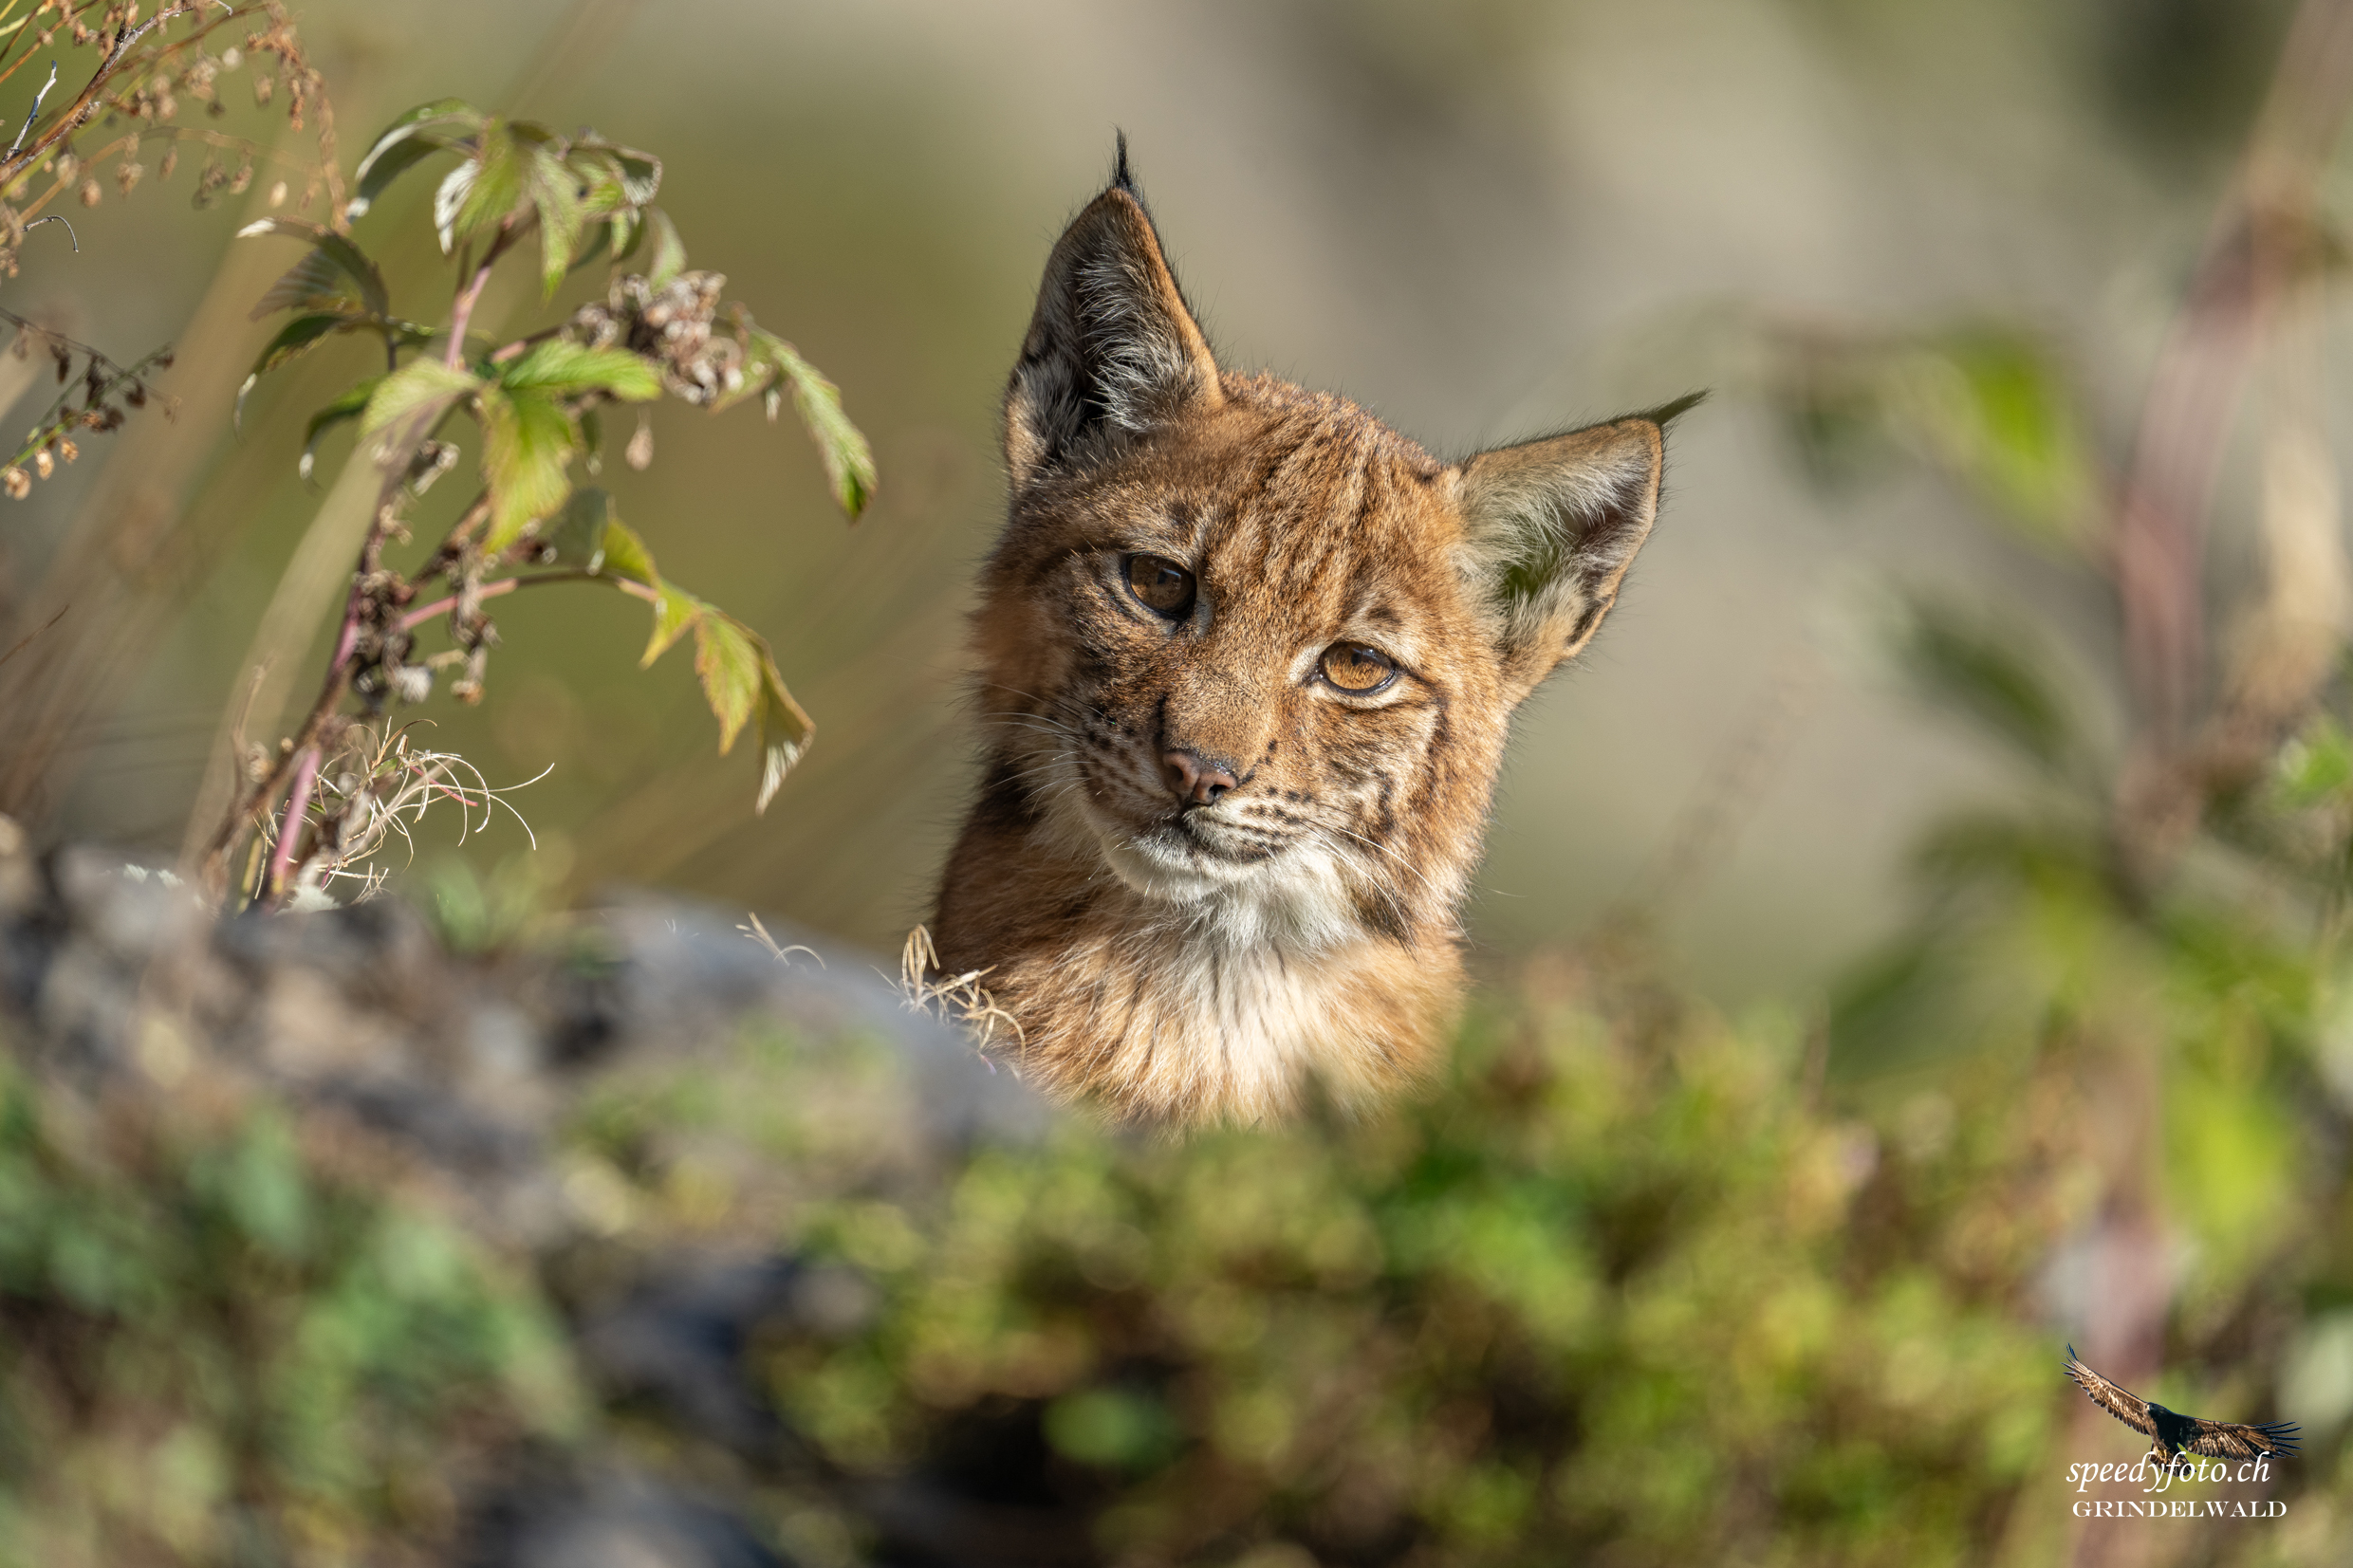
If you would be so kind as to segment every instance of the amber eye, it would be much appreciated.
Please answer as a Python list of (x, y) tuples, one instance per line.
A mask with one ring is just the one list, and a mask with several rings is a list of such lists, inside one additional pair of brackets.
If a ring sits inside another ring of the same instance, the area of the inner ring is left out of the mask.
[(1193, 572), (1174, 561), (1154, 555), (1139, 554), (1129, 557), (1125, 563), (1126, 580), (1131, 592), (1139, 602), (1158, 614), (1174, 618), (1181, 618), (1191, 612), (1197, 589)]
[(1377, 692), (1388, 685), (1397, 673), (1395, 662), (1378, 650), (1365, 645), (1343, 642), (1332, 645), (1322, 655), (1321, 667), (1325, 678), (1334, 687), (1348, 693), (1362, 695)]

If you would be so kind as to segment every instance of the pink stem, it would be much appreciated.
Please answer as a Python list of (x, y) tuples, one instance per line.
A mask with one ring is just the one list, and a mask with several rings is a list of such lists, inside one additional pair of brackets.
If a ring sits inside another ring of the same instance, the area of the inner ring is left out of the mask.
[[(659, 603), (660, 595), (658, 591), (634, 580), (584, 572), (562, 572), (531, 577), (506, 579), (485, 585), (479, 591), (478, 598), (485, 600), (502, 596), (522, 587), (555, 581), (603, 581), (623, 591), (652, 603)], [(398, 623), (400, 630), (409, 631), (448, 611), (458, 602), (458, 596), (452, 595), (405, 613)]]
[(306, 749), (298, 764), (277, 841), (273, 848), (265, 886), (272, 901), (282, 894), (322, 761), (320, 749), (315, 746)]

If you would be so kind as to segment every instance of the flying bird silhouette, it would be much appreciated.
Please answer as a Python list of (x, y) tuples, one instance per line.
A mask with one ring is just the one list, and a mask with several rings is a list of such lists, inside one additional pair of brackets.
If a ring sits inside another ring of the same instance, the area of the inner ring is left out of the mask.
[(2078, 1360), (2070, 1343), (2065, 1371), (2098, 1406), (2125, 1425), (2154, 1440), (2147, 1458), (2168, 1467), (2180, 1465), (2185, 1454), (2241, 1460), (2296, 1452), (2298, 1425), (2285, 1422), (2257, 1425), (2222, 1422), (2184, 1415), (2140, 1398), (2099, 1374)]

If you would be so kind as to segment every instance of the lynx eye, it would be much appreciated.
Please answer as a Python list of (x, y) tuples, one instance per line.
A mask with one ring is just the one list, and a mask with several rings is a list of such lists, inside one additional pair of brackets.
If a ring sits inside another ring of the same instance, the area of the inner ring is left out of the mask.
[(1173, 618), (1181, 618), (1191, 612), (1197, 589), (1194, 574), (1176, 562), (1157, 555), (1139, 554), (1127, 557), (1125, 567), (1127, 585), (1137, 600), (1156, 613)]
[(1343, 642), (1332, 645), (1322, 655), (1321, 669), (1325, 680), (1338, 690), (1351, 694), (1367, 695), (1383, 689), (1395, 678), (1398, 670), (1393, 660), (1378, 650), (1362, 644)]

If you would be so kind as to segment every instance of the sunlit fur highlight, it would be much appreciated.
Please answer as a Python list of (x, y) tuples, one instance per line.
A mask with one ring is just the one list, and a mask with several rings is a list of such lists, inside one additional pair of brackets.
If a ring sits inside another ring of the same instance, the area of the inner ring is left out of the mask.
[[(933, 926), (942, 973), (971, 973), (1018, 1026), (1017, 1066), (1052, 1095), (1095, 1101), (1119, 1116), (1181, 1124), (1274, 1119), (1298, 1110), (1314, 1086), (1344, 1104), (1364, 1104), (1431, 1073), (1463, 988), (1456, 913), (1476, 860), (1512, 707), (1593, 634), (1653, 520), (1662, 451), (1658, 419), (1635, 417), (1447, 465), (1346, 400), (1218, 368), (1123, 172), (1057, 244), (1007, 400), (1010, 519), (984, 570), (973, 634), (987, 758), (978, 796), (946, 872)], [(1184, 563), (1199, 584), (1192, 613), (1171, 621), (1127, 591), (1124, 563), (1139, 552)], [(1380, 692), (1352, 695), (1319, 676), (1320, 655), (1336, 642), (1378, 648), (1399, 672)], [(1177, 747), (1228, 772), (1234, 786), (1212, 801), (1178, 800), (1162, 762)]]

